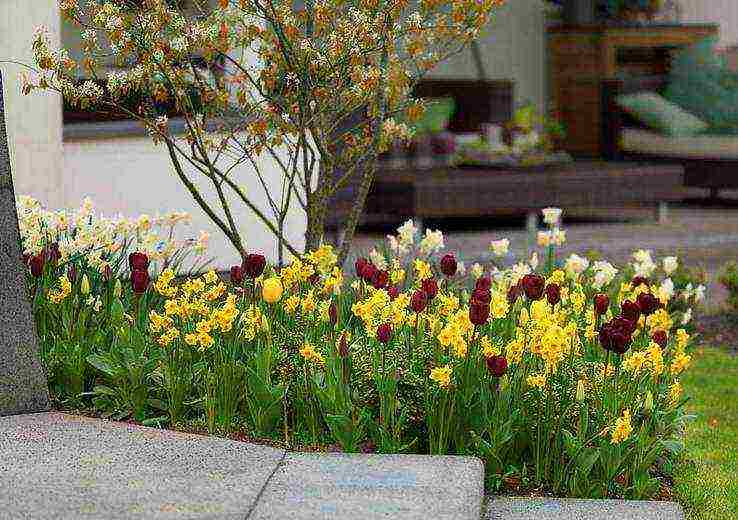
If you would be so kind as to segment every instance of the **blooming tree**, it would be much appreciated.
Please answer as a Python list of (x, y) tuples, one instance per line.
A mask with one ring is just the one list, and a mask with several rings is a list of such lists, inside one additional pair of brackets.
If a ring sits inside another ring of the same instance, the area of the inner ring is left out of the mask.
[[(345, 226), (340, 258), (346, 257), (375, 169), (375, 157), (395, 139), (407, 138), (411, 132), (406, 124), (423, 115), (423, 102), (412, 97), (412, 88), (427, 71), (474, 40), (500, 0), (307, 0), (299, 7), (291, 0), (187, 0), (188, 8), (183, 9), (179, 0), (58, 0), (63, 15), (77, 25), (83, 40), (83, 59), (77, 64), (65, 49), (53, 49), (44, 30), (36, 32), (33, 43), (36, 74), (25, 79), (24, 90), (51, 89), (60, 92), (68, 103), (84, 108), (122, 112), (144, 124), (154, 140), (166, 148), (175, 172), (199, 205), (243, 256), (245, 249), (234, 204), (245, 204), (278, 239), (281, 261), (284, 248), (295, 256), (301, 254), (284, 233), (289, 209), (295, 205), (307, 214), (306, 249), (314, 249), (322, 242), (327, 208), (335, 194), (357, 175), (359, 188)], [(256, 175), (269, 207), (260, 207), (254, 193), (247, 193), (242, 175)], [(172, 133), (167, 116), (174, 112), (183, 117), (187, 129), (182, 136)], [(111, 72), (106, 67), (111, 61), (122, 66)]]

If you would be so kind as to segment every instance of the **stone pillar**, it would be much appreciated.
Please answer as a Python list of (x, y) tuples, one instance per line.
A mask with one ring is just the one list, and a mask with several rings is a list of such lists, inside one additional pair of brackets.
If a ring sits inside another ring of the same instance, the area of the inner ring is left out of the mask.
[[(20, 91), (19, 73), (25, 69), (20, 65), (0, 63), (0, 69), (3, 73), (7, 129), (16, 194), (30, 194), (52, 208), (58, 207), (63, 202), (62, 177), (62, 105), (60, 96), (50, 92), (37, 92), (25, 97)], [(55, 0), (1, 0), (0, 8), (0, 61), (11, 60), (31, 65), (31, 41), (36, 27), (43, 25), (49, 29), (53, 45), (59, 45), (60, 23), (60, 14)]]

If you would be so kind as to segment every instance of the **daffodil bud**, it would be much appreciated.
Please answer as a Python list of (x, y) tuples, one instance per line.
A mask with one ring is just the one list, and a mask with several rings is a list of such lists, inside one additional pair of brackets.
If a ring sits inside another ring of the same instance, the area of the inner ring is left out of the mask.
[(654, 406), (653, 395), (651, 391), (649, 390), (646, 395), (645, 401), (644, 404), (644, 409), (646, 413), (650, 414), (652, 411)]
[(90, 294), (90, 283), (88, 278), (86, 274), (84, 274), (81, 281), (80, 286), (80, 290), (81, 294), (86, 295)]
[(121, 296), (122, 292), (122, 285), (119, 279), (116, 279), (116, 283), (115, 283), (113, 292), (114, 296), (118, 298)]
[(585, 400), (585, 387), (584, 382), (583, 380), (579, 380), (577, 385), (576, 396), (576, 400), (581, 403)]

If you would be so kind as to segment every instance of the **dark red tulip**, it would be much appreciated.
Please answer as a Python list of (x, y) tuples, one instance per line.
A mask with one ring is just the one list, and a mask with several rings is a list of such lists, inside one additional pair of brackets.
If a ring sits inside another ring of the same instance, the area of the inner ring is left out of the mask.
[(452, 277), (456, 274), (458, 266), (457, 261), (455, 257), (451, 252), (442, 257), (440, 264), (440, 269), (443, 274), (447, 277)]
[(70, 282), (74, 283), (76, 281), (77, 275), (77, 270), (75, 266), (74, 265), (70, 265), (67, 271), (67, 278), (68, 278)]
[(132, 252), (129, 256), (129, 267), (131, 271), (137, 270), (141, 270), (145, 271), (148, 270), (150, 262), (148, 257), (145, 253), (141, 252)]
[(650, 286), (650, 282), (648, 278), (641, 276), (637, 276), (632, 279), (631, 283), (634, 288), (635, 288), (643, 284), (647, 286)]
[(470, 299), (470, 304), (484, 304), (489, 305), (491, 298), (491, 292), (487, 289), (476, 288), (472, 293)]
[(330, 321), (334, 326), (337, 324), (339, 315), (339, 310), (337, 305), (336, 302), (331, 302), (328, 311)]
[(490, 309), (488, 304), (474, 303), (470, 306), (469, 313), (470, 322), (476, 326), (481, 326), (487, 323), (489, 316)]
[(535, 274), (527, 274), (522, 278), (521, 282), (525, 295), (529, 300), (533, 301), (541, 299), (544, 293), (545, 284), (545, 280), (542, 276)]
[(640, 316), (641, 311), (640, 308), (636, 303), (629, 300), (624, 300), (621, 304), (621, 314), (626, 318), (634, 322), (637, 322)]
[(516, 284), (508, 289), (507, 296), (507, 300), (510, 305), (513, 305), (521, 295), (522, 290), (519, 284)]
[(242, 266), (244, 274), (250, 278), (254, 279), (260, 276), (263, 272), (266, 266), (266, 258), (261, 254), (248, 254), (244, 259)]
[(388, 323), (384, 323), (378, 327), (377, 332), (377, 337), (380, 342), (384, 344), (388, 344), (392, 337), (392, 331), (393, 333), (392, 326)]
[(545, 290), (546, 296), (548, 301), (550, 305), (554, 306), (560, 301), (561, 297), (561, 290), (559, 284), (552, 283), (547, 286)]
[(604, 349), (622, 355), (630, 348), (632, 337), (631, 323), (626, 319), (621, 317), (610, 321), (602, 326), (599, 333), (599, 340)]
[(603, 293), (599, 293), (594, 296), (594, 305), (595, 313), (601, 316), (605, 314), (609, 308), (610, 300), (608, 295)]
[(102, 276), (105, 281), (109, 281), (111, 280), (113, 276), (113, 272), (111, 267), (109, 266), (111, 265), (106, 264), (103, 270), (102, 275)]
[(136, 294), (143, 294), (147, 289), (150, 281), (148, 272), (149, 271), (145, 270), (136, 269), (131, 272), (131, 281), (133, 292)]
[(410, 305), (411, 309), (416, 313), (420, 313), (424, 311), (428, 304), (428, 297), (426, 292), (422, 290), (418, 290), (413, 293), (411, 298)]
[(361, 257), (356, 260), (354, 265), (355, 269), (356, 276), (363, 279), (366, 266), (371, 263), (365, 258)]
[(42, 276), (45, 263), (45, 256), (43, 252), (32, 256), (29, 262), (29, 265), (31, 273), (34, 277), (38, 278)]
[(491, 283), (491, 278), (482, 276), (484, 277), (482, 277), (478, 278), (475, 283), (475, 289), (480, 289), (488, 291), (491, 289), (492, 281)]
[(653, 314), (661, 305), (659, 300), (654, 295), (649, 292), (643, 292), (638, 295), (636, 302), (640, 310), (640, 312), (646, 316)]
[(384, 270), (380, 270), (376, 269), (373, 273), (371, 280), (372, 286), (377, 289), (382, 289), (388, 286), (389, 280), (389, 275), (388, 271)]
[(423, 292), (425, 292), (429, 300), (434, 299), (438, 293), (438, 283), (434, 278), (430, 278), (423, 281), (421, 285)]
[(232, 284), (236, 286), (242, 286), (244, 279), (244, 274), (242, 266), (238, 265), (235, 265), (230, 268), (230, 279)]
[(666, 348), (668, 339), (667, 333), (662, 330), (656, 330), (652, 335), (651, 339), (656, 343), (662, 348)]
[(395, 285), (391, 285), (387, 290), (387, 292), (389, 296), (392, 301), (396, 299), (399, 295), (400, 291), (399, 287)]
[(338, 347), (339, 355), (340, 357), (344, 358), (348, 357), (349, 353), (346, 334), (344, 333), (340, 336), (339, 343), (339, 349)]
[(490, 373), (493, 377), (499, 378), (506, 374), (508, 366), (507, 361), (505, 357), (500, 355), (501, 356), (492, 356), (487, 358), (486, 361), (487, 368)]

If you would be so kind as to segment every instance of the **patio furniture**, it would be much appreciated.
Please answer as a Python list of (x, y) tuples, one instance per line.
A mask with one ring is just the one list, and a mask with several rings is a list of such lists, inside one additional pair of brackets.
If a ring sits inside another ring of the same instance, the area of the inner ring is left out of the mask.
[(738, 189), (738, 135), (717, 135), (703, 134), (687, 137), (670, 137), (651, 130), (620, 108), (616, 101), (620, 95), (642, 92), (663, 92), (667, 85), (668, 77), (663, 75), (650, 75), (606, 80), (602, 81), (602, 126), (601, 130), (603, 155), (607, 160), (638, 161), (647, 161), (660, 164), (677, 164), (684, 167), (684, 186), (710, 189), (711, 198), (716, 198), (720, 189)]
[[(555, 206), (569, 209), (625, 206), (634, 204), (653, 207), (659, 220), (664, 221), (667, 217), (667, 203), (682, 199), (683, 168), (678, 165), (655, 165), (640, 163), (589, 161), (539, 167), (501, 168), (437, 168), (421, 172), (413, 171), (379, 172), (370, 198), (372, 206), (379, 205), (386, 199), (392, 203), (397, 220), (411, 217), (420, 221), (429, 218), (462, 217), (482, 217), (498, 215), (502, 213), (529, 213), (529, 222), (544, 207)], [(406, 195), (402, 200), (396, 195), (404, 191)]]

